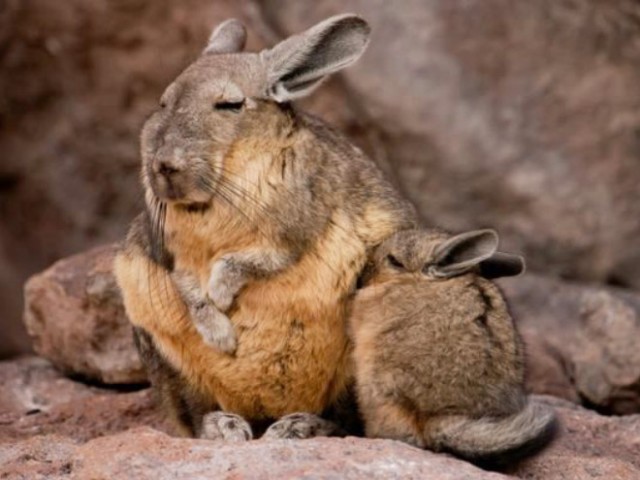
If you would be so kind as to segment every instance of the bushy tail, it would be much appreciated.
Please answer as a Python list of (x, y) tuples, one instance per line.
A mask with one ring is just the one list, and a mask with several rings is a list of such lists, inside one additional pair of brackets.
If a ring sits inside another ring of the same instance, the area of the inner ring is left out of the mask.
[(435, 419), (426, 426), (425, 437), (427, 447), (452, 453), (487, 468), (500, 468), (538, 451), (552, 440), (558, 427), (555, 415), (551, 408), (530, 400), (523, 410), (511, 416), (500, 418), (485, 418), (475, 419), (457, 416)]

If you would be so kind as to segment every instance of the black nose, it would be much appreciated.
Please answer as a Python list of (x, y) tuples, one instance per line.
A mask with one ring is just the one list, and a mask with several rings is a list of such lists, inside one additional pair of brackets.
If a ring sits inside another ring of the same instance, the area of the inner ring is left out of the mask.
[(158, 169), (158, 173), (168, 178), (170, 177), (174, 174), (178, 172), (178, 169), (177, 169), (166, 161), (161, 161), (159, 164)]

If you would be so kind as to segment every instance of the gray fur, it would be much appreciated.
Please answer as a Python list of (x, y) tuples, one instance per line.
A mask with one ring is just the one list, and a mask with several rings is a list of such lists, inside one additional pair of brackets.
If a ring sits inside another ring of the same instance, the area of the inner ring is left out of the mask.
[[(177, 275), (197, 273), (201, 293), (209, 291), (208, 305), (228, 309), (241, 289), (257, 277), (263, 282), (304, 258), (313, 260), (309, 278), (335, 288), (335, 296), (327, 300), (341, 309), (346, 303), (370, 251), (394, 231), (417, 226), (415, 209), (399, 195), (371, 160), (330, 127), (282, 102), (293, 97), (288, 95), (275, 101), (271, 93), (278, 81), (288, 89), (306, 93), (328, 75), (354, 62), (366, 47), (369, 28), (363, 20), (354, 16), (342, 16), (327, 20), (305, 34), (261, 54), (242, 52), (217, 54), (210, 48), (179, 76), (162, 95), (159, 109), (147, 120), (141, 136), (142, 174), (150, 228), (133, 227), (120, 258), (122, 267), (119, 279), (125, 279), (141, 255)], [(196, 375), (155, 375), (156, 388), (171, 392), (170, 408), (180, 402), (180, 388), (164, 388), (165, 384), (189, 385), (194, 401), (217, 408), (215, 398), (201, 395), (200, 381), (208, 376), (223, 375), (213, 364)], [(206, 226), (210, 215), (229, 204), (236, 213), (223, 225), (231, 235), (242, 231), (250, 256), (219, 246), (222, 235)], [(304, 372), (307, 361), (277, 338), (278, 344), (265, 344), (259, 353), (272, 352), (273, 361), (279, 361), (284, 371)], [(187, 291), (180, 294), (197, 326), (206, 326), (206, 318), (198, 319), (202, 298)], [(249, 393), (259, 399), (265, 389), (288, 392), (293, 389), (285, 377), (262, 379), (261, 391)], [(345, 338), (337, 331), (336, 340), (316, 337), (315, 342), (328, 342), (316, 349), (329, 352), (327, 361), (335, 361), (334, 343), (338, 351)], [(167, 233), (163, 225), (168, 211), (189, 227)], [(313, 303), (313, 289), (299, 296), (298, 285), (291, 284), (291, 293), (300, 302)], [(329, 253), (340, 258), (340, 264), (316, 271)], [(306, 388), (313, 388), (319, 398), (331, 385), (312, 381)], [(259, 419), (272, 414), (256, 402), (252, 415)], [(214, 46), (229, 34), (227, 25), (212, 36)], [(125, 302), (149, 302), (132, 292), (124, 291)], [(250, 150), (251, 155), (233, 157), (242, 148)], [(136, 324), (153, 324), (153, 318), (140, 318)], [(215, 274), (203, 282), (202, 271)], [(226, 257), (225, 263), (215, 267), (222, 254)], [(240, 361), (237, 357), (220, 359), (224, 362)], [(230, 158), (241, 163), (229, 168)], [(269, 258), (269, 252), (277, 252), (278, 259)], [(197, 246), (180, 248), (180, 242)], [(151, 344), (157, 358), (163, 355)], [(257, 189), (248, 195), (247, 190), (257, 185)], [(245, 173), (253, 167), (255, 176)], [(293, 339), (307, 333), (296, 332)], [(326, 241), (334, 251), (327, 252)], [(190, 424), (188, 430), (198, 429)]]
[(244, 25), (239, 21), (235, 19), (229, 19), (219, 25), (211, 34), (208, 44), (203, 53), (206, 54), (213, 54), (236, 53), (243, 50), (246, 42), (247, 34)]
[(188, 307), (191, 318), (197, 331), (202, 337), (204, 342), (212, 347), (227, 353), (231, 354), (236, 350), (237, 344), (235, 332), (229, 318), (222, 312), (227, 309), (221, 309), (213, 303), (204, 295), (196, 278), (185, 271), (175, 271), (170, 275), (174, 283)]
[(496, 253), (498, 242), (498, 237), (496, 232), (492, 230), (481, 230), (464, 233), (454, 236), (440, 244), (434, 253), (434, 259), (433, 263), (429, 268), (429, 272), (437, 277), (446, 278), (462, 274), (470, 271), (478, 266), (481, 262), (490, 258)]
[(550, 429), (555, 427), (555, 415), (550, 408), (535, 401), (530, 400), (523, 409), (512, 415), (504, 417), (490, 417), (472, 418), (461, 416), (454, 416), (435, 419), (429, 426), (429, 432), (430, 436), (427, 443), (443, 450), (451, 451), (468, 458), (481, 458), (488, 457), (500, 451), (514, 451), (524, 444), (530, 444), (542, 437), (546, 437)]
[[(363, 287), (355, 297), (350, 324), (353, 341), (358, 399), (368, 436), (390, 438), (438, 451), (449, 451), (473, 460), (482, 461), (506, 455), (511, 459), (535, 446), (541, 447), (549, 438), (555, 415), (545, 406), (528, 403), (524, 387), (524, 357), (521, 341), (502, 295), (496, 285), (481, 276), (481, 265), (495, 254), (498, 242), (497, 234), (490, 230), (471, 232), (455, 236), (427, 230), (409, 230), (396, 233), (376, 249)], [(445, 269), (443, 274), (433, 275), (434, 268)]]
[(344, 14), (327, 19), (303, 33), (288, 38), (271, 49), (260, 53), (267, 66), (270, 97), (279, 102), (283, 102), (306, 96), (331, 74), (348, 66), (357, 60), (367, 47), (369, 40), (370, 28), (366, 22), (358, 17), (350, 14)]

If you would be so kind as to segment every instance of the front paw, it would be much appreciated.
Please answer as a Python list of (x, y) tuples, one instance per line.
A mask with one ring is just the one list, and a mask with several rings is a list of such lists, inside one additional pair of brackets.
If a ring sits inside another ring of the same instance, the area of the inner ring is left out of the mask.
[(228, 311), (232, 304), (236, 296), (245, 284), (245, 278), (243, 274), (239, 269), (234, 267), (231, 261), (223, 258), (215, 263), (212, 268), (208, 286), (208, 296), (215, 306), (222, 312)]
[(194, 324), (206, 345), (229, 354), (233, 354), (237, 348), (237, 342), (236, 335), (231, 322), (226, 315), (219, 311), (212, 305), (208, 304), (197, 309), (193, 316)]
[(252, 439), (253, 435), (251, 427), (245, 419), (238, 415), (221, 411), (217, 411), (206, 414), (203, 418), (202, 423), (202, 427), (199, 438), (213, 440), (222, 440), (237, 443), (244, 442)]

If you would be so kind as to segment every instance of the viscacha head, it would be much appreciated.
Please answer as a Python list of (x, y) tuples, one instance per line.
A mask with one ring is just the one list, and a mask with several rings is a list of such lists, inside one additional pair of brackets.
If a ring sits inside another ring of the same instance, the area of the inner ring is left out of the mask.
[(448, 234), (431, 230), (409, 230), (398, 232), (381, 244), (376, 250), (362, 280), (365, 285), (380, 283), (399, 276), (416, 277), (430, 279), (435, 281), (448, 279), (468, 273), (476, 273), (486, 278), (494, 278), (517, 275), (524, 271), (524, 261), (522, 257), (497, 251), (499, 239), (495, 230), (486, 229), (467, 232), (452, 236)]
[[(157, 109), (145, 124), (141, 137), (143, 165), (143, 181), (149, 198), (189, 205), (211, 202), (221, 178), (230, 171), (240, 176), (247, 165), (227, 164), (226, 160), (234, 150), (252, 145), (257, 152), (280, 144), (291, 132), (291, 112), (286, 103), (311, 93), (329, 75), (355, 62), (364, 51), (368, 43), (370, 28), (364, 20), (354, 15), (340, 15), (326, 20), (303, 33), (289, 37), (270, 49), (257, 53), (243, 52), (247, 31), (238, 20), (228, 20), (214, 29), (207, 46), (198, 59), (183, 72), (163, 93)], [(251, 156), (244, 155), (244, 162), (251, 162)]]

